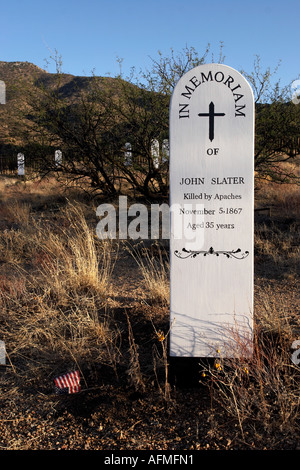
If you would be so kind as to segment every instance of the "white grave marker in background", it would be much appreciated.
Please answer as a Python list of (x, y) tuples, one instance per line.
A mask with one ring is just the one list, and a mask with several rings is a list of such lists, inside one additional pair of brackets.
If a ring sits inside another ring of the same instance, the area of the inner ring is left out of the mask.
[(55, 162), (56, 166), (58, 166), (62, 164), (62, 151), (60, 150), (56, 150), (55, 153)]
[(0, 80), (0, 104), (6, 104), (6, 86), (4, 81)]
[(18, 175), (23, 176), (25, 175), (25, 158), (23, 153), (18, 153), (17, 157)]
[(169, 141), (168, 139), (164, 139), (162, 145), (162, 163), (169, 161)]
[(187, 73), (180, 79), (173, 92), (170, 108), (170, 196), (171, 218), (170, 251), (170, 356), (185, 357), (233, 357), (251, 352), (252, 340), (253, 284), (254, 144), (254, 105), (253, 94), (249, 84), (239, 72), (227, 66), (218, 64), (206, 64), (195, 68)]
[(159, 144), (158, 140), (154, 139), (151, 143), (151, 153), (155, 169), (156, 167), (156, 170), (159, 166)]
[(6, 350), (4, 341), (0, 340), (0, 365), (6, 365)]
[(125, 143), (125, 153), (124, 151), (125, 159), (125, 166), (131, 166), (132, 164), (132, 147), (130, 143)]

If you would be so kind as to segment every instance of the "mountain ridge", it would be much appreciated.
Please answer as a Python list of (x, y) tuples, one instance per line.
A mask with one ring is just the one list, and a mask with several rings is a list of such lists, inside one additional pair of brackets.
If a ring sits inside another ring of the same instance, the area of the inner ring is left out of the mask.
[[(50, 89), (57, 85), (57, 73), (45, 70), (31, 62), (25, 61), (0, 61), (0, 79), (5, 83), (6, 91), (6, 103), (0, 105), (0, 155), (4, 154), (18, 151), (20, 147), (25, 145), (24, 139), (21, 137), (23, 128), (30, 126), (30, 117), (26, 115), (25, 111), (30, 109), (30, 100), (32, 96), (38, 89), (41, 84), (46, 88)], [(75, 99), (81, 91), (85, 89), (94, 77), (92, 76), (79, 76), (68, 73), (59, 73), (60, 85), (60, 91), (63, 97), (69, 100)], [(111, 77), (103, 77), (99, 76), (95, 77), (104, 83), (117, 80)]]

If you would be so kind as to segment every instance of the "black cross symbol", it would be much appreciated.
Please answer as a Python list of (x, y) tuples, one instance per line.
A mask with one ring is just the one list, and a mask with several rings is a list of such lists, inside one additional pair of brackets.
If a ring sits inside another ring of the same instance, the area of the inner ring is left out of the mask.
[(209, 137), (210, 141), (213, 141), (214, 137), (214, 117), (217, 116), (225, 116), (225, 113), (215, 113), (214, 110), (214, 104), (212, 101), (209, 105), (209, 113), (199, 113), (198, 116), (203, 117), (209, 117)]

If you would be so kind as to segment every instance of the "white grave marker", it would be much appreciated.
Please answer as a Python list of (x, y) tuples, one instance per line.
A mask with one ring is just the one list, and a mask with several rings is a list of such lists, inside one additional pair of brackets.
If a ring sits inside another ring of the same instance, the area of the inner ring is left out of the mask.
[(23, 176), (25, 175), (25, 158), (23, 153), (18, 153), (17, 157), (18, 175)]
[(154, 139), (153, 139), (151, 143), (151, 153), (155, 169), (156, 167), (156, 170), (159, 166), (159, 144), (158, 140)]
[(124, 151), (125, 159), (125, 166), (131, 166), (132, 164), (132, 147), (130, 143), (125, 143), (125, 153)]
[(62, 151), (60, 150), (56, 150), (55, 153), (55, 162), (56, 166), (58, 166), (62, 164)]
[(6, 350), (4, 341), (0, 340), (0, 365), (6, 365)]
[(6, 86), (4, 81), (0, 80), (0, 104), (6, 104)]
[(164, 139), (162, 145), (162, 163), (169, 161), (169, 141), (168, 139)]
[(171, 218), (170, 249), (170, 356), (185, 357), (237, 357), (251, 352), (252, 343), (253, 285), (254, 143), (254, 99), (250, 86), (240, 73), (228, 66), (217, 64), (208, 64), (199, 66), (188, 72), (180, 79), (173, 92), (170, 108), (170, 196)]

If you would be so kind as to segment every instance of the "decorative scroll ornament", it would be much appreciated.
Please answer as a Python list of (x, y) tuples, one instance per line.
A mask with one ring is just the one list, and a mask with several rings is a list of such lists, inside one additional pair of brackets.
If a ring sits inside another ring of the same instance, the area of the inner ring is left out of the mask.
[(208, 251), (203, 250), (203, 251), (186, 250), (184, 247), (181, 252), (177, 250), (174, 251), (174, 253), (177, 257), (181, 259), (194, 258), (199, 255), (207, 256), (208, 255), (213, 255), (217, 256), (222, 255), (226, 256), (228, 258), (234, 258), (239, 260), (244, 259), (249, 255), (249, 251), (242, 252), (240, 248), (236, 250), (230, 251), (215, 251), (212, 246)]

